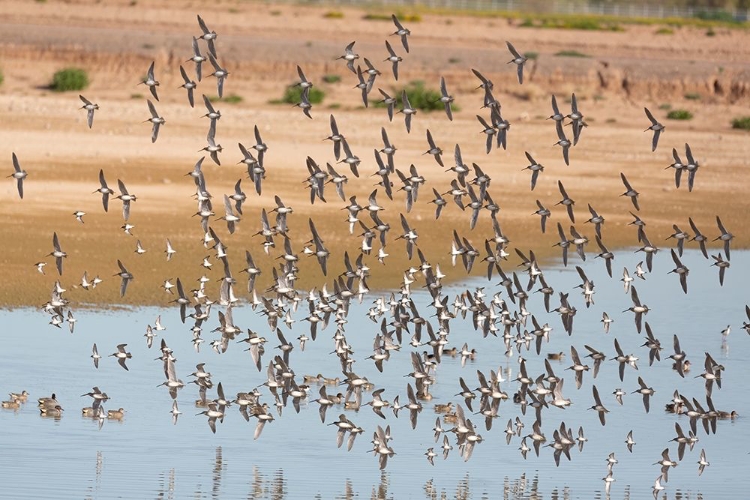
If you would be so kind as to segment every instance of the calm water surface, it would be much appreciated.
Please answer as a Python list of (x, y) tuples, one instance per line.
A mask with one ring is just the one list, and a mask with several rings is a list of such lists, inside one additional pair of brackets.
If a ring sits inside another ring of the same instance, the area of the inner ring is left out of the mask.
[[(235, 324), (261, 332), (269, 339), (260, 374), (242, 344), (232, 344), (223, 356), (207, 346), (217, 336), (208, 332), (218, 325), (215, 307), (204, 331), (205, 342), (199, 354), (192, 349), (190, 327), (182, 324), (176, 307), (107, 311), (73, 308), (78, 320), (74, 335), (51, 326), (47, 315), (31, 308), (2, 312), (1, 392), (28, 390), (31, 400), (18, 411), (0, 410), (0, 473), (5, 497), (117, 498), (604, 498), (605, 457), (612, 451), (617, 456), (611, 498), (650, 498), (662, 449), (669, 446), (671, 457), (676, 460), (675, 421), (688, 431), (688, 419), (662, 411), (675, 389), (704, 403), (703, 364), (705, 351), (726, 367), (721, 390), (714, 386), (713, 399), (718, 410), (736, 410), (741, 418), (719, 422), (717, 433), (707, 436), (699, 424), (699, 442), (670, 473), (665, 492), (668, 498), (745, 498), (747, 485), (733, 477), (748, 461), (750, 405), (743, 382), (750, 377), (750, 338), (741, 328), (749, 296), (745, 285), (750, 273), (750, 252), (735, 252), (723, 287), (718, 286), (718, 270), (698, 252), (687, 251), (683, 260), (690, 269), (688, 296), (682, 293), (667, 250), (655, 257), (654, 272), (636, 283), (641, 300), (652, 309), (645, 318), (664, 347), (662, 361), (648, 367), (648, 351), (634, 325), (630, 299), (619, 281), (623, 265), (632, 271), (641, 256), (624, 249), (616, 255), (614, 280), (608, 277), (599, 258), (581, 262), (573, 256), (567, 268), (544, 268), (548, 283), (559, 291), (570, 291), (571, 302), (578, 308), (572, 337), (567, 336), (556, 313), (545, 313), (541, 294), (532, 294), (527, 309), (555, 328), (540, 355), (523, 350), (530, 376), (542, 374), (545, 353), (569, 351), (572, 344), (583, 356), (586, 343), (614, 357), (613, 340), (616, 336), (624, 351), (640, 357), (638, 372), (627, 366), (624, 383), (619, 380), (617, 362), (605, 361), (596, 379), (587, 371), (580, 391), (575, 388), (569, 357), (552, 363), (557, 375), (565, 378), (564, 395), (574, 402), (566, 411), (551, 407), (543, 411), (543, 429), (549, 440), (562, 421), (575, 430), (582, 425), (589, 440), (580, 453), (576, 447), (556, 468), (550, 447), (521, 458), (517, 436), (506, 446), (504, 430), (507, 420), (520, 415), (528, 434), (534, 419), (533, 410), (523, 416), (518, 405), (505, 401), (489, 432), (481, 416), (472, 416), (484, 439), (466, 463), (455, 448), (446, 460), (439, 456), (432, 467), (423, 455), (433, 445), (434, 403), (464, 402), (456, 396), (460, 376), (473, 388), (478, 386), (476, 371), (502, 370), (506, 379), (517, 377), (517, 351), (508, 359), (501, 339), (475, 333), (469, 318), (452, 320), (449, 341), (459, 348), (465, 342), (480, 354), (462, 368), (459, 358), (445, 357), (437, 370), (432, 402), (426, 402), (413, 431), (405, 409), (396, 419), (389, 409), (383, 421), (366, 406), (346, 415), (365, 430), (350, 452), (336, 447), (336, 427), (321, 424), (316, 403), (303, 404), (298, 415), (290, 405), (253, 441), (255, 421), (246, 422), (233, 405), (214, 435), (194, 405), (198, 387), (189, 383), (176, 397), (183, 415), (172, 426), (170, 397), (165, 387), (156, 387), (165, 379), (157, 348), (148, 349), (142, 333), (159, 314), (168, 330), (160, 332), (177, 357), (177, 375), (187, 383), (196, 364), (204, 361), (215, 385), (221, 381), (228, 398), (262, 384), (277, 341), (261, 315), (246, 305), (234, 308)], [(408, 345), (392, 355), (381, 374), (368, 359), (379, 326), (364, 316), (370, 302), (352, 304), (345, 332), (355, 352), (355, 373), (368, 377), (390, 402), (397, 394), (404, 405), (411, 364)], [(296, 342), (290, 361), (300, 383), (303, 374), (342, 375), (331, 338), (335, 325), (331, 325), (302, 351)], [(91, 398), (79, 396), (97, 385), (111, 397), (106, 409), (126, 408), (123, 422), (107, 421), (100, 430), (96, 421), (81, 417), (80, 408), (91, 405)], [(395, 453), (382, 473), (368, 443), (376, 426), (390, 425)], [(671, 369), (672, 335), (677, 334), (694, 367), (683, 380)], [(39, 417), (35, 399), (55, 392), (66, 413), (58, 420)], [(573, 266), (580, 263), (596, 285), (595, 305), (587, 309), (576, 285), (581, 284)], [(463, 290), (483, 286), (488, 295), (504, 289), (477, 277), (443, 289), (452, 298)], [(636, 390), (638, 375), (656, 390), (648, 415)], [(604, 428), (593, 410), (592, 383), (596, 385), (609, 412)], [(290, 341), (309, 329), (302, 306), (291, 330), (280, 326)], [(121, 342), (134, 354), (126, 373), (111, 356)], [(433, 313), (428, 294), (414, 291), (413, 297), (424, 317)], [(599, 320), (604, 310), (615, 320), (610, 333), (604, 334)], [(697, 459), (703, 447), (711, 464), (699, 478)], [(97, 371), (89, 358), (94, 341), (104, 357)], [(621, 407), (610, 393), (619, 386), (629, 393)], [(631, 429), (637, 444), (629, 454), (623, 440)], [(329, 409), (325, 423), (335, 421), (343, 407)], [(519, 383), (504, 381), (500, 388), (513, 395)], [(726, 339), (719, 333), (729, 324), (733, 329)], [(273, 404), (267, 389), (261, 400)], [(318, 397), (314, 386), (309, 399)]]

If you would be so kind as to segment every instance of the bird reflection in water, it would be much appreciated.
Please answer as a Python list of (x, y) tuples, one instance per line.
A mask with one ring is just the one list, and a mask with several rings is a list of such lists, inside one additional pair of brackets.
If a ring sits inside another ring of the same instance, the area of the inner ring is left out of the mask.
[(212, 498), (220, 498), (221, 484), (224, 463), (222, 455), (222, 446), (217, 446), (215, 453), (215, 458), (213, 470), (212, 493)]
[(287, 481), (284, 476), (284, 472), (281, 468), (275, 471), (272, 478), (268, 479), (254, 466), (252, 472), (252, 478), (247, 498), (250, 499), (264, 499), (281, 500), (287, 497)]
[(165, 499), (172, 500), (175, 496), (175, 469), (171, 468), (167, 474), (165, 479), (165, 472), (160, 473), (159, 482), (159, 489), (157, 490), (156, 499)]

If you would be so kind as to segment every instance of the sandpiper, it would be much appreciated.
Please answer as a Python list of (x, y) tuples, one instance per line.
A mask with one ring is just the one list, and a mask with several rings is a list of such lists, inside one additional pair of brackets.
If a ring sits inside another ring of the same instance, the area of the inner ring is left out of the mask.
[(728, 262), (730, 259), (730, 241), (734, 238), (733, 234), (727, 231), (722, 223), (720, 218), (716, 215), (716, 220), (718, 227), (722, 234), (712, 241), (718, 241), (720, 240), (724, 242), (724, 252)]
[(156, 100), (159, 101), (158, 95), (157, 94), (156, 87), (159, 86), (159, 82), (155, 79), (154, 72), (154, 67), (155, 63), (153, 60), (148, 70), (146, 78), (140, 83), (148, 86), (151, 93)]
[[(137, 196), (133, 194), (130, 194), (125, 185), (119, 178), (118, 180), (118, 187), (120, 191), (120, 195), (116, 196), (116, 198), (121, 200), (123, 204), (123, 219), (127, 222), (129, 218), (130, 214), (130, 210), (131, 202), (137, 201)], [(130, 232), (127, 229), (126, 232)]]
[(117, 347), (117, 352), (110, 354), (111, 357), (115, 357), (120, 365), (127, 371), (130, 371), (126, 364), (127, 359), (132, 358), (132, 354), (125, 349), (128, 344), (118, 344)]
[(194, 62), (196, 66), (196, 76), (199, 82), (202, 80), (202, 71), (201, 66), (207, 59), (201, 54), (196, 37), (193, 37), (192, 42), (193, 56), (185, 62)]
[(62, 265), (63, 261), (62, 259), (67, 257), (67, 252), (62, 251), (56, 231), (53, 234), (53, 243), (54, 251), (47, 255), (55, 257), (57, 269), (60, 276), (62, 275)]
[(220, 100), (223, 96), (223, 91), (224, 81), (230, 73), (227, 70), (221, 67), (216, 60), (214, 55), (209, 52), (208, 57), (209, 61), (214, 68), (214, 72), (209, 75), (217, 78), (217, 90)]
[(644, 110), (648, 119), (650, 120), (651, 124), (645, 131), (651, 130), (654, 132), (652, 142), (652, 153), (657, 147), (659, 138), (661, 133), (665, 128), (665, 126), (658, 122), (647, 108), (644, 107)]
[(183, 85), (180, 86), (180, 88), (185, 88), (187, 92), (189, 102), (191, 107), (194, 107), (194, 100), (193, 91), (198, 85), (188, 77), (186, 72), (182, 65), (180, 65), (180, 72), (182, 77), (184, 81)]
[(91, 102), (81, 95), (79, 95), (80, 100), (83, 102), (83, 106), (79, 109), (83, 109), (87, 110), (87, 121), (89, 128), (92, 128), (94, 115), (95, 110), (99, 110), (99, 105)]
[(387, 108), (387, 112), (389, 117), (389, 121), (392, 121), (394, 112), (395, 104), (398, 100), (396, 98), (392, 97), (384, 91), (378, 87), (378, 90), (383, 97), (383, 100), (378, 102), (385, 104)]
[(391, 18), (397, 29), (392, 35), (395, 35), (400, 37), (403, 46), (407, 53), (409, 53), (408, 39), (407, 38), (411, 33), (409, 29), (406, 28), (400, 23), (395, 14), (392, 14)]
[(412, 107), (410, 103), (405, 88), (402, 92), (402, 109), (398, 111), (404, 114), (405, 118), (405, 122), (407, 133), (410, 133), (412, 116), (416, 114), (417, 110)]
[(346, 46), (344, 54), (336, 59), (342, 59), (346, 61), (347, 66), (352, 72), (356, 74), (356, 71), (354, 67), (354, 61), (360, 58), (358, 54), (354, 53), (353, 48), (356, 42), (355, 40)]
[(392, 70), (395, 80), (398, 81), (398, 63), (402, 61), (403, 59), (395, 53), (389, 42), (386, 40), (385, 42), (386, 48), (389, 54), (387, 58), (383, 62), (392, 62)]
[(153, 103), (149, 100), (147, 100), (148, 107), (152, 117), (144, 121), (152, 123), (152, 144), (157, 140), (160, 126), (166, 123), (166, 120), (162, 117), (160, 117), (155, 108)]
[(197, 19), (202, 33), (199, 37), (207, 42), (208, 48), (210, 53), (216, 58), (216, 54), (215, 41), (218, 35), (215, 31), (209, 30), (202, 18), (198, 14)]
[(446, 115), (451, 122), (453, 119), (452, 113), (451, 104), (454, 100), (453, 96), (449, 95), (446, 87), (445, 78), (441, 76), (440, 82), (440, 86), (441, 96), (440, 101), (444, 104)]
[(527, 57), (521, 55), (509, 41), (506, 41), (507, 48), (511, 53), (513, 57), (507, 64), (514, 63), (517, 65), (517, 73), (519, 85), (523, 83), (523, 67), (526, 61), (527, 61)]

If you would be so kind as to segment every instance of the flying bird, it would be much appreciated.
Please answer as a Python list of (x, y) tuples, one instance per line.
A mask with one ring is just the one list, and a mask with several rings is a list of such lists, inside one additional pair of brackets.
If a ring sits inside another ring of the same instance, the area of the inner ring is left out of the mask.
[(227, 70), (221, 67), (216, 60), (214, 55), (209, 52), (208, 57), (209, 61), (214, 68), (214, 72), (209, 75), (217, 78), (217, 90), (220, 100), (223, 96), (223, 91), (224, 81), (230, 73)]
[[(186, 89), (190, 106), (194, 108), (194, 98), (193, 91), (198, 85), (188, 77), (186, 72), (182, 65), (180, 65), (180, 72), (184, 82), (180, 87)], [(91, 111), (90, 116), (89, 123), (93, 118), (93, 111)]]
[(210, 123), (209, 130), (207, 134), (207, 145), (199, 151), (204, 151), (208, 152), (210, 157), (217, 165), (221, 165), (218, 155), (219, 152), (224, 151), (221, 145), (216, 143), (215, 137), (216, 131), (216, 121), (212, 120)]
[(517, 66), (517, 73), (519, 84), (523, 84), (523, 68), (528, 58), (522, 55), (521, 55), (509, 41), (506, 41), (507, 48), (511, 53), (513, 57), (507, 64), (515, 63)]
[(392, 62), (392, 70), (395, 80), (398, 81), (398, 63), (404, 60), (395, 53), (389, 42), (386, 40), (385, 42), (386, 48), (389, 54), (387, 58), (383, 62)]
[(527, 152), (524, 152), (530, 164), (523, 169), (532, 171), (531, 182), (531, 191), (533, 191), (536, 185), (539, 174), (544, 171), (544, 166), (539, 163)]
[(392, 121), (394, 112), (395, 104), (398, 100), (396, 98), (392, 97), (384, 91), (378, 87), (378, 90), (384, 99), (378, 102), (386, 105), (387, 111), (389, 117), (389, 121)]
[(129, 194), (128, 190), (122, 181), (118, 178), (118, 186), (121, 194), (115, 197), (121, 200), (123, 204), (123, 217), (126, 222), (128, 221), (130, 213), (130, 206), (131, 202), (137, 201), (137, 196)]
[(654, 132), (652, 142), (652, 153), (657, 147), (659, 138), (661, 133), (665, 128), (665, 126), (658, 122), (647, 108), (644, 107), (644, 110), (648, 119), (650, 120), (651, 124), (644, 132), (651, 130)]
[(412, 107), (410, 103), (405, 88), (402, 92), (402, 103), (403, 107), (399, 112), (404, 114), (407, 133), (410, 133), (412, 116), (416, 114), (417, 110)]
[(571, 222), (575, 223), (575, 219), (573, 211), (573, 207), (575, 203), (575, 201), (569, 197), (561, 181), (558, 180), (558, 187), (563, 199), (555, 204), (565, 206)]
[(17, 182), (17, 188), (20, 198), (23, 199), (23, 181), (27, 176), (27, 172), (21, 169), (19, 162), (15, 153), (12, 153), (12, 160), (14, 171), (9, 177), (14, 178)]
[(623, 196), (629, 196), (636, 210), (639, 211), (639, 206), (637, 198), (639, 193), (633, 189), (622, 171), (620, 174), (622, 181), (626, 188), (626, 192), (620, 195)]
[(407, 53), (409, 53), (408, 39), (407, 38), (411, 33), (409, 29), (402, 27), (404, 26), (400, 23), (395, 14), (392, 14), (391, 18), (397, 29), (392, 35), (400, 36), (402, 44)]
[(724, 252), (729, 262), (730, 258), (730, 241), (734, 238), (733, 234), (727, 231), (722, 223), (720, 218), (716, 215), (716, 220), (718, 228), (721, 232), (721, 235), (720, 235), (712, 241), (718, 241), (720, 240), (724, 242)]
[(571, 143), (567, 138), (562, 127), (562, 121), (556, 121), (556, 129), (559, 140), (554, 144), (561, 146), (565, 163), (569, 166), (569, 151)]
[(128, 285), (130, 281), (134, 279), (134, 277), (124, 266), (118, 258), (117, 263), (120, 270), (121, 271), (117, 273), (113, 276), (117, 276), (121, 277), (121, 282), (120, 291), (121, 297), (124, 297)]
[(95, 342), (93, 345), (91, 359), (92, 357), (95, 366), (98, 370), (99, 365), (99, 361), (101, 358), (101, 354), (100, 356)]
[(156, 100), (159, 101), (159, 98), (157, 94), (156, 87), (159, 86), (159, 82), (155, 79), (154, 72), (154, 67), (155, 63), (153, 60), (147, 72), (146, 78), (140, 83), (148, 86), (151, 93)]
[(128, 344), (119, 344), (117, 347), (117, 352), (110, 354), (110, 357), (115, 357), (122, 368), (123, 367), (126, 371), (130, 371), (126, 364), (127, 359), (132, 358), (132, 354), (125, 349)]
[(67, 257), (67, 252), (62, 251), (56, 231), (53, 234), (53, 246), (54, 250), (47, 256), (51, 256), (55, 257), (57, 270), (60, 276), (62, 275), (63, 261), (62, 259)]
[(207, 42), (208, 48), (210, 53), (215, 57), (217, 56), (215, 45), (215, 41), (218, 35), (215, 31), (209, 30), (203, 19), (197, 14), (197, 19), (202, 33), (199, 37)]
[(444, 104), (446, 115), (451, 122), (453, 119), (452, 113), (451, 104), (454, 100), (453, 96), (449, 95), (446, 86), (445, 79), (441, 75), (440, 86), (441, 96), (440, 101)]
[(360, 89), (361, 93), (362, 101), (366, 108), (368, 107), (368, 94), (369, 90), (367, 81), (365, 80), (360, 66), (358, 64), (357, 68), (356, 73), (358, 80), (357, 84), (354, 88)]
[(354, 52), (353, 48), (356, 42), (354, 41), (346, 46), (345, 51), (343, 55), (336, 59), (342, 59), (346, 61), (347, 66), (351, 72), (356, 74), (356, 71), (354, 67), (354, 60), (359, 59), (359, 55)]
[(166, 120), (158, 114), (153, 103), (149, 100), (147, 100), (149, 111), (152, 117), (144, 121), (152, 123), (152, 143), (155, 143), (158, 137), (159, 130), (160, 126), (166, 123)]
[(298, 75), (300, 79), (300, 82), (296, 83), (295, 86), (299, 86), (303, 91), (313, 87), (313, 83), (308, 80), (305, 75), (301, 67), (297, 64), (297, 69)]
[(536, 204), (540, 208), (531, 215), (539, 215), (541, 218), (541, 230), (544, 234), (546, 230), (546, 220), (550, 217), (551, 213), (547, 208), (543, 206), (539, 200), (536, 200)]
[(189, 59), (184, 62), (194, 62), (196, 67), (196, 76), (199, 82), (202, 80), (202, 63), (208, 60), (201, 53), (198, 44), (197, 40), (194, 36), (192, 40), (193, 56)]
[(83, 109), (87, 110), (87, 121), (89, 128), (92, 128), (94, 115), (95, 110), (99, 110), (99, 105), (91, 102), (81, 95), (79, 95), (80, 100), (83, 102), (83, 106), (79, 109)]

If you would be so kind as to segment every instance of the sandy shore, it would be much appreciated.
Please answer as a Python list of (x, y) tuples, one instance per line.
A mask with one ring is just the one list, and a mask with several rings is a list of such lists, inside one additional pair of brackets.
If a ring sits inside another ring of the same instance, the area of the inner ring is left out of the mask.
[[(425, 130), (430, 130), (451, 167), (454, 144), (460, 144), (466, 164), (477, 163), (493, 179), (488, 192), (501, 207), (498, 217), (513, 249), (534, 250), (541, 259), (557, 256), (555, 224), (571, 225), (559, 202), (558, 179), (576, 202), (576, 228), (590, 238), (589, 257), (596, 254), (587, 203), (605, 216), (604, 241), (612, 249), (636, 246), (637, 240), (619, 172), (640, 192), (641, 216), (652, 242), (665, 248), (674, 223), (689, 232), (688, 216), (712, 239), (718, 236), (717, 214), (734, 236), (733, 249), (749, 246), (750, 139), (748, 133), (731, 129), (730, 119), (748, 114), (750, 37), (745, 31), (720, 30), (711, 38), (698, 28), (680, 28), (672, 35), (657, 35), (655, 26), (626, 26), (624, 32), (588, 32), (519, 28), (504, 20), (423, 15), (420, 22), (411, 24), (411, 54), (403, 54), (398, 83), (391, 76), (383, 41), (388, 37), (399, 55), (403, 52), (390, 22), (363, 20), (363, 11), (343, 10), (344, 19), (324, 19), (326, 9), (224, 1), (218, 9), (179, 1), (123, 3), (9, 1), (0, 4), (0, 53), (5, 80), (0, 89), (0, 154), (10, 175), (12, 151), (28, 172), (22, 201), (11, 178), (0, 185), (0, 238), (3, 242), (1, 304), (11, 306), (44, 304), (57, 276), (51, 256), (53, 231), (68, 255), (61, 281), (73, 303), (165, 304), (170, 298), (159, 286), (166, 279), (179, 277), (193, 289), (202, 273), (210, 277), (214, 291), (223, 273), (212, 252), (202, 246), (192, 179), (185, 176), (202, 154), (209, 123), (199, 95), (217, 95), (215, 80), (206, 76), (198, 86), (196, 108), (189, 108), (178, 69), (182, 63), (192, 76), (191, 37), (199, 33), (196, 12), (218, 33), (217, 48), (221, 61), (230, 72), (224, 92), (242, 97), (240, 104), (221, 103), (217, 139), (224, 147), (221, 167), (207, 159), (203, 167), (217, 216), (222, 215), (221, 200), (240, 178), (248, 198), (237, 232), (230, 236), (222, 220), (210, 223), (226, 244), (234, 276), (243, 268), (245, 250), (250, 250), (263, 271), (258, 287), (267, 288), (282, 245), (265, 257), (259, 237), (261, 208), (273, 209), (275, 193), (295, 209), (289, 220), (295, 253), (310, 237), (307, 218), (312, 218), (332, 254), (327, 280), (313, 260), (301, 255), (300, 289), (323, 285), (343, 270), (342, 255), (359, 256), (360, 237), (349, 234), (342, 202), (329, 185), (326, 203), (309, 204), (305, 158), (310, 155), (321, 165), (334, 161), (328, 122), (331, 112), (361, 163), (359, 180), (340, 164), (335, 168), (350, 175), (346, 193), (364, 203), (375, 185), (373, 149), (381, 149), (380, 128), (384, 126), (397, 149), (396, 166), (404, 172), (413, 163), (427, 180), (412, 211), (407, 215), (402, 191), (391, 202), (380, 192), (384, 220), (391, 224), (385, 267), (370, 255), (371, 288), (396, 288), (408, 263), (400, 234), (399, 212), (419, 231), (418, 244), (432, 264), (439, 263), (451, 281), (467, 276), (462, 267), (450, 268), (450, 241), (453, 228), (483, 251), (484, 239), (492, 235), (489, 213), (484, 210), (474, 231), (469, 229), (469, 215), (451, 202), (435, 223), (431, 189), (447, 192), (452, 176), (426, 154)], [(382, 72), (375, 85), (392, 92), (419, 78), (434, 88), (443, 75), (459, 109), (450, 123), (442, 112), (418, 113), (409, 135), (399, 114), (390, 124), (384, 109), (363, 108), (355, 78), (337, 58), (351, 40)], [(507, 149), (484, 153), (484, 137), (475, 115), (486, 115), (471, 67), (492, 78), (510, 128)], [(589, 125), (565, 167), (549, 115), (552, 92), (564, 108), (573, 91)], [(45, 88), (55, 70), (73, 65), (87, 69), (92, 85), (82, 93), (101, 106), (90, 131), (76, 92), (54, 93)], [(292, 106), (271, 104), (296, 77), (297, 63), (327, 96), (308, 119)], [(253, 126), (257, 124), (269, 149), (262, 197), (253, 192), (236, 143), (253, 144)], [(97, 190), (100, 168), (113, 188), (119, 177), (138, 198), (131, 215), (134, 236), (123, 234), (121, 204), (115, 199), (105, 214)], [(160, 82), (158, 110), (167, 120), (156, 143), (151, 145), (145, 87), (136, 85), (153, 59)], [(687, 142), (701, 165), (693, 192), (675, 188), (670, 164), (672, 146), (683, 154)], [(522, 51), (540, 54), (528, 81), (519, 87), (504, 42), (507, 38)], [(654, 154), (642, 107), (648, 106), (667, 127)], [(534, 191), (530, 191), (525, 150), (546, 167)], [(123, 300), (119, 297), (118, 258), (136, 277)], [(538, 199), (554, 212), (546, 234), (541, 235), (534, 202)], [(665, 104), (692, 111), (691, 121), (666, 120)], [(77, 286), (84, 271), (105, 281), (95, 290), (85, 291)], [(563, 49), (574, 49), (591, 57), (573, 58), (554, 55)], [(179, 253), (168, 263), (164, 251), (167, 237)], [(340, 83), (324, 84), (323, 75), (341, 75)], [(71, 214), (78, 209), (87, 213), (82, 226)], [(215, 264), (210, 271), (199, 266), (206, 255)], [(477, 262), (472, 274), (481, 275), (487, 268)], [(33, 265), (47, 261), (44, 277)], [(135, 254), (137, 238), (148, 252)], [(515, 270), (513, 258), (503, 268)]]

